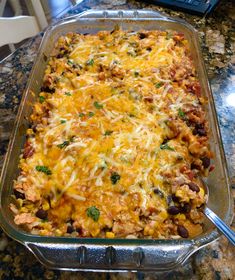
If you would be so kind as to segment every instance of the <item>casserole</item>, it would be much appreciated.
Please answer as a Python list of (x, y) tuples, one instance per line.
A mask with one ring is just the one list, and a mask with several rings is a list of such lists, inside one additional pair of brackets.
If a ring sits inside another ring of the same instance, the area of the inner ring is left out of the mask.
[[(220, 153), (216, 153), (214, 161), (216, 169), (213, 175), (208, 178), (209, 185), (220, 182), (211, 196), (210, 201), (215, 202), (218, 197), (223, 198), (220, 205), (218, 201), (212, 208), (218, 207), (217, 211), (221, 213), (222, 218), (229, 222), (231, 218), (231, 204), (228, 181), (223, 152), (218, 129), (212, 98), (201, 59), (195, 32), (191, 27), (153, 12), (137, 11), (115, 11), (104, 12), (96, 11), (82, 14), (62, 21), (48, 30), (45, 35), (39, 51), (39, 55), (32, 72), (31, 78), (21, 104), (16, 125), (3, 170), (2, 177), (1, 208), (2, 206), (1, 220), (3, 227), (9, 235), (23, 243), (34, 252), (41, 261), (51, 267), (77, 269), (97, 269), (101, 270), (108, 269), (116, 270), (135, 269), (147, 270), (162, 269), (169, 269), (184, 261), (196, 250), (212, 241), (218, 236), (217, 232), (212, 230), (210, 225), (206, 226), (203, 234), (193, 239), (181, 240), (165, 240), (155, 239), (151, 240), (117, 239), (88, 239), (58, 237), (42, 237), (30, 235), (18, 229), (13, 225), (12, 216), (8, 207), (10, 195), (12, 191), (12, 181), (16, 178), (17, 162), (24, 139), (22, 139), (28, 125), (26, 118), (31, 114), (30, 104), (36, 99), (31, 92), (39, 92), (46, 63), (54, 45), (60, 35), (69, 31), (85, 33), (95, 33), (100, 30), (112, 30), (117, 23), (124, 29), (141, 30), (160, 29), (164, 30), (169, 29), (184, 33), (185, 37), (189, 40), (191, 52), (197, 69), (201, 86), (205, 95), (209, 99), (208, 110), (212, 137), (211, 146), (213, 151), (218, 144)], [(227, 205), (223, 205), (223, 200), (229, 201)], [(134, 24), (138, 21), (138, 26)]]

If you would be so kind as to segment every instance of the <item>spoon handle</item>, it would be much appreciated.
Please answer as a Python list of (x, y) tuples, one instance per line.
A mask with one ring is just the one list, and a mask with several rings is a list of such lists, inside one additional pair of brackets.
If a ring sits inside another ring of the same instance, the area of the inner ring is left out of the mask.
[(220, 231), (224, 234), (231, 243), (235, 246), (235, 233), (229, 226), (225, 224), (225, 222), (214, 213), (210, 208), (206, 207), (204, 209), (204, 213), (212, 222), (217, 228)]

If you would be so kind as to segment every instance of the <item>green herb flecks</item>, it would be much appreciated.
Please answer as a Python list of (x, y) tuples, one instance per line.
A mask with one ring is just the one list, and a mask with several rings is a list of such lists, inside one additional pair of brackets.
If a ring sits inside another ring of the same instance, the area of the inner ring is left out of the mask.
[(92, 207), (89, 207), (86, 211), (87, 216), (91, 218), (96, 222), (98, 221), (100, 214), (100, 213), (99, 209), (94, 206), (90, 206)]
[(72, 66), (74, 64), (73, 60), (69, 59), (68, 59), (67, 63)]
[(164, 83), (163, 82), (159, 82), (155, 84), (156, 89), (157, 88), (161, 88), (159, 87), (163, 86)]
[(179, 108), (178, 111), (178, 116), (183, 119), (185, 118), (185, 113), (183, 112), (181, 108)]
[(97, 109), (102, 109), (103, 108), (103, 104), (98, 103), (96, 100), (93, 104)]
[(71, 93), (69, 92), (65, 92), (65, 95), (70, 96), (71, 96)]
[(70, 142), (74, 142), (75, 138), (74, 134), (73, 137), (72, 135), (69, 139)]
[(45, 97), (43, 96), (39, 96), (39, 102), (42, 103), (45, 101)]
[(66, 123), (66, 120), (61, 120), (60, 123), (62, 124)]
[(94, 112), (89, 112), (88, 115), (89, 117), (93, 117), (95, 115)]
[(83, 113), (79, 113), (79, 117), (84, 117), (86, 115)]
[(45, 173), (47, 175), (51, 175), (52, 173), (50, 169), (46, 166), (44, 166), (38, 165), (38, 167), (37, 165), (35, 169), (37, 170), (37, 171)]
[(110, 177), (112, 184), (116, 184), (120, 179), (121, 177), (117, 172), (113, 172)]
[(128, 51), (127, 54), (132, 57), (136, 57), (137, 55), (135, 50), (133, 49), (132, 49)]
[(138, 77), (139, 75), (139, 71), (135, 70), (137, 71), (134, 71), (134, 77)]
[(114, 132), (110, 130), (106, 130), (104, 134), (106, 136), (108, 136), (112, 134)]
[(169, 31), (166, 35), (166, 39), (168, 40), (172, 38), (172, 35)]
[(70, 143), (70, 141), (66, 141), (68, 140), (64, 141), (63, 143), (57, 145), (57, 147), (61, 149), (69, 145)]
[(165, 150), (175, 151), (174, 150), (174, 148), (170, 147), (166, 142), (165, 144), (161, 144), (160, 147), (160, 149)]
[(86, 65), (93, 66), (94, 64), (94, 59), (89, 59), (86, 63)]

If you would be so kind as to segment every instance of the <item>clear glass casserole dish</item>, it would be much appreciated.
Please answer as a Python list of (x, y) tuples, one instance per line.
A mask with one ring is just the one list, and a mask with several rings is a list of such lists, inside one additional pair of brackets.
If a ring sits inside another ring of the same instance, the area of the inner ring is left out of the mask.
[(0, 219), (1, 225), (8, 235), (28, 247), (42, 263), (52, 268), (78, 270), (97, 270), (101, 271), (108, 270), (169, 270), (186, 261), (194, 252), (218, 238), (219, 234), (210, 223), (206, 223), (203, 234), (193, 239), (166, 240), (152, 239), (111, 239), (89, 238), (55, 237), (36, 236), (25, 232), (14, 224), (12, 214), (9, 208), (12, 193), (13, 181), (18, 176), (18, 159), (25, 140), (24, 136), (29, 125), (28, 118), (31, 113), (31, 105), (37, 98), (32, 92), (39, 93), (46, 65), (55, 43), (60, 36), (68, 32), (95, 33), (101, 30), (111, 30), (117, 25), (126, 30), (173, 30), (184, 33), (190, 44), (191, 51), (203, 93), (208, 100), (208, 116), (211, 132), (211, 147), (214, 152), (214, 163), (216, 167), (209, 177), (207, 181), (211, 187), (210, 198), (210, 207), (228, 224), (232, 219), (232, 203), (226, 166), (226, 162), (223, 149), (212, 95), (207, 78), (201, 55), (196, 31), (189, 25), (182, 21), (176, 20), (151, 11), (89, 11), (84, 13), (64, 19), (47, 29), (44, 36), (23, 97), (21, 103), (5, 160), (2, 172), (0, 200), (1, 206)]

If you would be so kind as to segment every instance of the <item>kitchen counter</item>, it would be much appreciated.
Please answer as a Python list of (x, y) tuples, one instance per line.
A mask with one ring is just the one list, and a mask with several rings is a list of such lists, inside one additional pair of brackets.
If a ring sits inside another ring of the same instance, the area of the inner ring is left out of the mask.
[[(67, 13), (69, 15), (79, 13), (88, 9), (150, 9), (163, 12), (170, 16), (183, 18), (195, 27), (199, 32), (203, 54), (216, 106), (229, 172), (232, 187), (235, 187), (235, 31), (235, 26), (231, 26), (235, 20), (235, 8), (231, 1), (222, 0), (210, 17), (203, 18), (145, 3), (137, 1), (120, 0), (106, 1), (85, 0)], [(57, 271), (48, 269), (41, 265), (31, 253), (22, 245), (9, 238), (0, 230), (0, 279), (143, 279), (147, 280), (156, 279), (231, 279), (235, 279), (235, 249), (223, 237), (219, 240), (195, 253), (182, 268), (166, 273), (96, 273)], [(3, 61), (0, 65), (0, 167), (1, 168), (11, 132), (21, 98), (41, 40), (42, 33), (28, 41), (19, 49)], [(232, 189), (234, 200), (235, 198), (235, 189)], [(232, 225), (235, 230), (235, 220)]]

